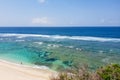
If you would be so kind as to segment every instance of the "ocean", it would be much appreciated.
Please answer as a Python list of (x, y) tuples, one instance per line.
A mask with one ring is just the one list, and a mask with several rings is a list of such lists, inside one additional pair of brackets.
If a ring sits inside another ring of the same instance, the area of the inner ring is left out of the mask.
[(19, 64), (33, 66), (41, 67), (45, 66), (51, 69), (56, 70), (62, 70), (73, 67), (85, 65), (88, 65), (89, 69), (95, 70), (97, 68), (103, 65), (114, 63), (120, 64), (120, 27), (116, 27), (112, 26), (114, 27), (0, 27), (0, 59), (12, 62)]

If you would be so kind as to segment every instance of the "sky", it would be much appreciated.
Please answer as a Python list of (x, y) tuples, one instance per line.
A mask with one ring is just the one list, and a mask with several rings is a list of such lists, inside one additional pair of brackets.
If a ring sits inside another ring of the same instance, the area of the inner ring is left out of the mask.
[(0, 26), (21, 26), (120, 26), (120, 0), (0, 0)]

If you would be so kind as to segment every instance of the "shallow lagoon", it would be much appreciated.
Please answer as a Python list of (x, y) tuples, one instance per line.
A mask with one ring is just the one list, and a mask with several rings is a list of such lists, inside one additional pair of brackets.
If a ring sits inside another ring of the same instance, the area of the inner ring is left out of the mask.
[(120, 64), (120, 40), (118, 39), (96, 38), (84, 39), (87, 37), (82, 37), (78, 39), (79, 38), (73, 37), (57, 36), (39, 35), (18, 34), (17, 34), (5, 34), (0, 36), (0, 59), (8, 60), (9, 61), (26, 65), (32, 65), (43, 66), (43, 65), (55, 70), (61, 70), (72, 67), (77, 67), (75, 66), (87, 64), (89, 67), (89, 68), (94, 70), (95, 69), (100, 66), (107, 64), (113, 63), (117, 63)]

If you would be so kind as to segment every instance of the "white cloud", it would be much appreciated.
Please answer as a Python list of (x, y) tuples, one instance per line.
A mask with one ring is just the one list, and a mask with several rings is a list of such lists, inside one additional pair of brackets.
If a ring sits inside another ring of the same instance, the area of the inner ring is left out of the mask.
[(33, 18), (32, 23), (35, 24), (39, 24), (46, 25), (51, 24), (51, 21), (46, 17), (42, 17), (40, 18)]
[(42, 4), (43, 2), (44, 4), (46, 0), (37, 0)]

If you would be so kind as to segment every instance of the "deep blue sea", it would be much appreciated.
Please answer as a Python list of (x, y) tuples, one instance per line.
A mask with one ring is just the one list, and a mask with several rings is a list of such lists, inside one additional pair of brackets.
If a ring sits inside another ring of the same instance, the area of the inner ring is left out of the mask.
[(74, 67), (79, 65), (81, 66), (85, 64), (86, 64), (90, 67), (89, 68), (93, 70), (103, 65), (114, 63), (120, 64), (120, 27), (0, 27), (0, 59), (13, 62), (18, 64), (27, 65), (34, 67), (35, 66), (45, 68), (47, 67), (54, 70), (62, 70), (68, 68)]
[(36, 34), (51, 35), (57, 35), (72, 36), (84, 36), (99, 37), (103, 37), (116, 38), (120, 38), (120, 27), (0, 27), (0, 33), (13, 33), (28, 34)]

